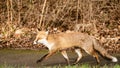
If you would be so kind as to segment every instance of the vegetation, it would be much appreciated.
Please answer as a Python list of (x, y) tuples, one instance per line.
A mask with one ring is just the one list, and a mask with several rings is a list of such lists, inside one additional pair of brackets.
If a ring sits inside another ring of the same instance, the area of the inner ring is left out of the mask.
[[(70, 66), (72, 65), (64, 66), (59, 65), (57, 66), (48, 66), (36, 67), (39, 68), (120, 68), (120, 65), (108, 66), (109, 65), (99, 66), (100, 65), (95, 66), (91, 66), (87, 64), (82, 64), (84, 65), (76, 65)], [(0, 65), (0, 68), (29, 68), (31, 67), (23, 66), (14, 66), (8, 65), (4, 64), (6, 65)]]
[(120, 1), (118, 0), (56, 0), (58, 1), (54, 0), (0, 0), (0, 21), (1, 25), (0, 26), (0, 47), (3, 48), (23, 48), (34, 49), (43, 47), (39, 45), (35, 46), (32, 45), (33, 40), (36, 34), (36, 29), (45, 30), (47, 29), (52, 30), (55, 28), (56, 28), (61, 31), (72, 30), (78, 31), (82, 32), (87, 33), (94, 36), (100, 40), (103, 45), (109, 52), (118, 53), (120, 52), (120, 40), (119, 42), (120, 36), (120, 9), (119, 4), (120, 6)]

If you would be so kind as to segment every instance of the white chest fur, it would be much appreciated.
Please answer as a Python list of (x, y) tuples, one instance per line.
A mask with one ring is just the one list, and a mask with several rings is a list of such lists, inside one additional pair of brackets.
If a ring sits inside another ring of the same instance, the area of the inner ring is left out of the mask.
[(38, 43), (45, 45), (49, 50), (51, 50), (53, 45), (54, 45), (54, 43), (50, 43), (45, 39), (40, 39), (42, 40), (38, 40)]

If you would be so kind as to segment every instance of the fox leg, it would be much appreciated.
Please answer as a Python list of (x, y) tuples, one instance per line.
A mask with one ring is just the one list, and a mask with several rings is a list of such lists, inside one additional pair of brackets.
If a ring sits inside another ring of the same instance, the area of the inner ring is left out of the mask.
[(50, 51), (50, 52), (44, 55), (41, 59), (37, 60), (36, 64), (37, 63), (44, 61), (42, 60), (48, 59), (48, 57), (52, 56), (56, 51)]
[(86, 49), (88, 48), (84, 49), (88, 54), (93, 56), (93, 58), (94, 56), (98, 64), (99, 62), (100, 64), (99, 56), (98, 58), (98, 53), (93, 49)]
[(37, 63), (42, 62), (48, 54), (49, 53), (46, 54), (40, 59), (35, 62)]
[(78, 57), (75, 63), (73, 64), (77, 64), (82, 57), (82, 53), (80, 49), (75, 49), (76, 54), (77, 52)]
[(92, 54), (94, 58), (95, 57), (96, 60), (98, 64), (100, 63), (99, 56), (98, 58), (98, 53), (94, 51)]
[(65, 50), (62, 50), (61, 53), (67, 62), (69, 66), (70, 62), (68, 56)]

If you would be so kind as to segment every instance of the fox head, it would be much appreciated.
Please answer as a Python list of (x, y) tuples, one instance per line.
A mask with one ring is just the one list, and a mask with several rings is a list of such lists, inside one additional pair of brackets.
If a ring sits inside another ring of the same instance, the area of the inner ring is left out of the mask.
[(34, 44), (42, 44), (46, 43), (46, 39), (48, 35), (49, 32), (47, 31), (39, 31), (37, 34), (37, 35), (33, 43)]

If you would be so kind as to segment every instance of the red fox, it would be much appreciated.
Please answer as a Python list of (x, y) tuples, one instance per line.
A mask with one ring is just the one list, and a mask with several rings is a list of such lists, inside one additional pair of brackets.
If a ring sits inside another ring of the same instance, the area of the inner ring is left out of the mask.
[(53, 34), (49, 34), (49, 32), (47, 31), (39, 31), (37, 35), (35, 41), (34, 39), (34, 44), (42, 44), (48, 48), (49, 49), (49, 53), (45, 55), (40, 59), (37, 62), (37, 63), (43, 61), (45, 59), (46, 59), (55, 53), (55, 52), (60, 51), (62, 55), (63, 55), (69, 65), (70, 63), (70, 62), (66, 52), (66, 49), (69, 48), (74, 47), (75, 51), (78, 55), (78, 57), (75, 63), (78, 63), (79, 61), (82, 57), (81, 49), (85, 51), (87, 53), (93, 56), (93, 58), (94, 56), (96, 60), (99, 64), (100, 61), (98, 55), (98, 54), (102, 55), (102, 57), (112, 60), (112, 62), (116, 62), (118, 61), (117, 58), (112, 56), (107, 53), (105, 49), (101, 46), (100, 45), (99, 43), (94, 37), (87, 34), (82, 33), (78, 32), (74, 32), (62, 33), (64, 32)]

